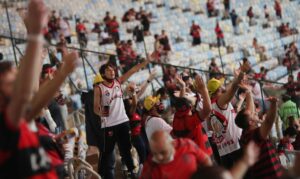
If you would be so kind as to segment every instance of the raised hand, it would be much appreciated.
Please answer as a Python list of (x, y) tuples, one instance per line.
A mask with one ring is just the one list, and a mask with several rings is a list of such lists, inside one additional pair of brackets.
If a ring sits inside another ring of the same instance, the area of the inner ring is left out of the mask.
[(28, 12), (25, 18), (24, 17), (24, 22), (28, 32), (28, 34), (41, 34), (44, 27), (46, 27), (48, 19), (48, 12), (47, 8), (44, 3), (43, 0), (31, 0), (29, 3), (28, 8)]
[(157, 74), (156, 71), (157, 70), (153, 70), (150, 74), (148, 80), (151, 81), (155, 78)]
[(65, 55), (63, 58), (63, 63), (61, 69), (63, 73), (67, 75), (73, 72), (78, 65), (79, 63), (79, 57), (77, 52), (73, 51), (73, 52), (66, 54)]
[(277, 104), (278, 100), (276, 97), (270, 97), (266, 100), (273, 104)]
[(206, 89), (206, 84), (204, 82), (202, 77), (198, 74), (195, 76), (195, 82), (194, 80), (195, 88), (201, 92)]
[(252, 141), (246, 146), (244, 153), (243, 158), (242, 160), (249, 166), (251, 166), (255, 164), (258, 159), (260, 153), (260, 149), (259, 146)]
[(185, 87), (185, 83), (179, 75), (178, 74), (175, 78), (176, 81), (182, 88)]

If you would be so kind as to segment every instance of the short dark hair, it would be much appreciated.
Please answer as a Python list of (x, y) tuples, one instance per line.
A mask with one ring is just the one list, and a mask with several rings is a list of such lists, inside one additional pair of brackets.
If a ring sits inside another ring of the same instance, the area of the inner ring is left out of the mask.
[(298, 132), (294, 127), (288, 127), (283, 133), (284, 136), (288, 136), (286, 135), (291, 136), (295, 136), (299, 133)]
[(14, 66), (12, 62), (10, 61), (1, 61), (0, 64), (0, 75), (1, 75), (7, 72), (12, 69), (13, 65)]
[(113, 65), (109, 63), (107, 63), (103, 65), (99, 68), (99, 72), (101, 76), (102, 75), (105, 74), (105, 70), (109, 67), (113, 68)]
[(223, 173), (227, 171), (222, 167), (218, 166), (207, 166), (205, 167), (199, 167), (195, 173), (191, 176), (191, 179), (197, 179), (202, 178), (209, 179), (207, 178), (212, 179), (222, 179), (223, 177)]
[(165, 87), (161, 87), (161, 88), (157, 90), (156, 95), (161, 95), (159, 96), (167, 95), (167, 89)]
[(248, 117), (247, 113), (246, 115), (245, 112), (247, 110), (243, 109), (237, 113), (235, 120), (235, 124), (240, 128), (244, 130), (249, 128)]
[(283, 94), (282, 96), (282, 100), (285, 102), (291, 100), (291, 96), (290, 96), (287, 94)]
[(191, 105), (190, 101), (183, 97), (176, 97), (174, 100), (175, 104), (174, 105), (177, 111), (178, 110), (186, 109), (191, 107)]

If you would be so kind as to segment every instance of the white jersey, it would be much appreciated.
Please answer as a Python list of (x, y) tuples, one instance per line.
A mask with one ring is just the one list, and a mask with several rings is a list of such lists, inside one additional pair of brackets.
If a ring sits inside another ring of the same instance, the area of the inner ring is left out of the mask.
[(227, 109), (222, 110), (217, 104), (216, 102), (212, 104), (212, 114), (210, 118), (210, 123), (213, 133), (212, 137), (218, 149), (219, 155), (222, 156), (226, 155), (240, 149), (240, 146), (239, 141), (242, 131), (243, 130), (236, 126), (235, 122), (235, 118), (236, 114), (234, 109), (230, 102), (227, 108)]
[(107, 117), (101, 117), (102, 123), (102, 128), (115, 126), (122, 123), (129, 121), (128, 117), (127, 117), (124, 105), (123, 98), (123, 92), (121, 88), (121, 84), (116, 80), (114, 80), (112, 86), (107, 86), (102, 83), (99, 84), (99, 88), (101, 89), (101, 101), (100, 103), (102, 107), (105, 106), (109, 106), (109, 116)]

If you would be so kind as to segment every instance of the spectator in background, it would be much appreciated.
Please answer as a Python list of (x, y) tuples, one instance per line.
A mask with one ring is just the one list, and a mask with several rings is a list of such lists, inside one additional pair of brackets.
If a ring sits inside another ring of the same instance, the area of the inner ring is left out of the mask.
[(250, 6), (247, 12), (247, 15), (249, 19), (249, 26), (253, 25), (254, 23), (253, 19), (254, 17), (253, 9), (252, 6)]
[(120, 37), (119, 36), (119, 25), (117, 21), (116, 16), (114, 16), (108, 23), (108, 27), (110, 35), (111, 35), (114, 42), (115, 42), (119, 41)]
[(192, 44), (193, 46), (200, 45), (201, 43), (201, 27), (193, 21), (192, 20), (192, 25), (190, 29), (190, 35), (192, 36), (193, 40)]
[(270, 20), (270, 16), (269, 11), (267, 5), (264, 5), (264, 14), (266, 19), (269, 20)]
[(229, 18), (230, 6), (230, 0), (224, 0), (223, 2), (225, 11), (224, 14), (223, 19), (225, 19)]
[(293, 151), (294, 149), (293, 144), (292, 146), (293, 141), (294, 143), (298, 132), (294, 127), (288, 127), (283, 133), (284, 136), (283, 137), (280, 141), (278, 145), (277, 149), (279, 153), (279, 155), (284, 154), (285, 152), (285, 150)]
[(211, 61), (209, 68), (209, 77), (210, 79), (214, 78), (219, 79), (220, 75), (221, 77), (221, 72), (215, 61), (215, 58), (212, 58)]
[(96, 22), (95, 24), (94, 22), (94, 26), (91, 32), (95, 33), (100, 34), (101, 31), (100, 24)]
[(227, 46), (225, 44), (224, 35), (222, 30), (220, 26), (219, 27), (219, 23), (218, 21), (215, 28), (215, 32), (217, 37), (217, 42), (218, 46), (225, 46), (223, 47)]
[(173, 96), (174, 91), (177, 89), (176, 83), (177, 69), (175, 67), (171, 66), (169, 68), (165, 69), (165, 73), (163, 77), (163, 79), (165, 86), (167, 89), (170, 95)]
[[(247, 145), (252, 139), (261, 148), (260, 152), (259, 159), (249, 170), (246, 177), (253, 178), (258, 178), (262, 179), (271, 178), (280, 178), (283, 174), (283, 168), (279, 161), (275, 148), (269, 139), (269, 135), (276, 118), (277, 110), (277, 99), (272, 97), (269, 99), (271, 104), (268, 112), (264, 121), (262, 124), (255, 113), (255, 109), (253, 99), (251, 95), (246, 98), (246, 107), (238, 113), (235, 120), (238, 127), (243, 128), (243, 133), (241, 138), (241, 142), (243, 146)], [(261, 126), (259, 127), (260, 122)]]
[(297, 104), (299, 104), (298, 101), (297, 94), (296, 96), (297, 87), (298, 87), (296, 82), (294, 81), (294, 77), (293, 75), (289, 75), (288, 77), (288, 81), (287, 83), (283, 85), (283, 89), (287, 90), (286, 91), (286, 94), (290, 96), (292, 101)]
[(78, 40), (80, 44), (84, 47), (86, 47), (87, 43), (88, 40), (86, 34), (87, 36), (87, 31), (86, 27), (82, 21), (81, 23), (80, 19), (77, 23), (76, 27), (76, 31), (78, 35)]
[(107, 11), (105, 17), (103, 18), (103, 22), (104, 22), (107, 28), (109, 28), (109, 23), (111, 20), (110, 13), (111, 12)]
[(99, 45), (103, 45), (112, 43), (112, 39), (109, 35), (108, 30), (106, 27), (105, 29), (100, 31), (99, 40), (99, 42), (100, 40)]
[(231, 13), (230, 14), (232, 25), (234, 29), (234, 32), (237, 36), (239, 33), (239, 22), (240, 24), (239, 20), (240, 20), (234, 9), (233, 9)]
[(281, 5), (279, 0), (275, 0), (274, 9), (276, 13), (276, 16), (280, 18), (281, 20), (282, 18), (282, 10)]
[(167, 53), (165, 53), (163, 45), (160, 42), (159, 35), (157, 34), (154, 35), (155, 40), (154, 45), (154, 51), (151, 55), (153, 59), (154, 59), (158, 62), (161, 62), (161, 57), (165, 55)]
[(59, 32), (58, 34), (59, 28), (59, 24), (55, 15), (56, 12), (54, 11), (52, 11), (52, 15), (48, 23), (48, 31), (51, 36), (51, 39), (55, 40), (58, 38)]
[(64, 37), (67, 43), (70, 44), (71, 42), (71, 28), (70, 26), (67, 18), (62, 18), (64, 19), (58, 18), (59, 27), (60, 29), (60, 33), (63, 34)]
[(144, 35), (150, 35), (150, 30), (149, 32), (150, 28), (150, 23), (151, 23), (150, 19), (150, 15), (143, 11), (142, 15), (141, 16), (141, 23), (143, 27)]
[(267, 60), (267, 56), (264, 54), (266, 50), (266, 48), (262, 45), (258, 44), (257, 39), (255, 38), (253, 38), (253, 42), (252, 45), (256, 52), (257, 53), (259, 54), (261, 61), (265, 61)]
[(143, 27), (142, 25), (138, 25), (134, 28), (133, 32), (133, 36), (135, 40), (137, 43), (138, 44), (143, 42), (144, 40), (144, 36)]
[(281, 105), (278, 112), (283, 122), (283, 129), (285, 129), (289, 127), (289, 123), (288, 118), (291, 116), (293, 116), (295, 120), (300, 118), (300, 113), (299, 109), (296, 104), (292, 100), (291, 102), (291, 97), (288, 95), (283, 95), (282, 98), (283, 103)]
[(206, 7), (207, 7), (208, 17), (212, 17), (215, 16), (215, 5), (214, 0), (207, 0)]
[(168, 36), (167, 35), (165, 32), (165, 30), (162, 30), (161, 34), (159, 38), (161, 40), (159, 40), (163, 47), (163, 50), (167, 53), (172, 50), (171, 49), (171, 48)]
[(189, 139), (177, 139), (173, 140), (171, 136), (167, 132), (161, 131), (155, 131), (149, 140), (151, 152), (152, 153), (147, 160), (144, 166), (142, 174), (140, 178), (142, 179), (163, 178), (167, 179), (178, 178), (186, 179), (191, 177), (198, 167), (211, 166), (212, 162), (208, 156), (192, 141)]

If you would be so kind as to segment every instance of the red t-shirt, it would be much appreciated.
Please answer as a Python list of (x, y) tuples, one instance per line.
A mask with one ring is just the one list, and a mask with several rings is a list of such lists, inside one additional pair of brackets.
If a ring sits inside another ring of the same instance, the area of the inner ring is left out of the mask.
[(58, 177), (55, 171), (51, 166), (51, 161), (48, 157), (46, 152), (41, 145), (37, 135), (29, 130), (27, 123), (23, 119), (20, 123), (18, 128), (12, 126), (5, 114), (0, 112), (0, 179), (16, 178), (37, 179), (54, 179)]
[(108, 23), (109, 29), (110, 27), (110, 32), (113, 33), (117, 33), (118, 31), (118, 29), (119, 25), (117, 21), (112, 20)]
[(87, 30), (86, 29), (86, 28), (84, 24), (81, 23), (77, 25), (76, 28), (77, 32), (81, 33)]
[(219, 38), (224, 38), (224, 35), (221, 28), (218, 26), (215, 28), (215, 31), (218, 39)]
[(194, 113), (190, 116), (182, 114), (182, 112), (176, 112), (174, 117), (173, 124), (173, 130), (172, 132), (174, 136), (180, 138), (180, 137), (187, 138), (188, 138), (194, 141), (207, 155), (211, 156), (213, 152), (209, 142), (208, 137), (201, 123), (201, 121), (197, 113)]
[(143, 170), (140, 179), (178, 179), (189, 179), (193, 173), (197, 170), (197, 167), (201, 166), (206, 159), (206, 155), (194, 142), (189, 139), (177, 139), (173, 142), (175, 142), (175, 148), (176, 152), (175, 153), (174, 160), (169, 163), (165, 164), (158, 164), (152, 161), (152, 156), (150, 155), (147, 160), (144, 164)]
[(201, 29), (199, 25), (193, 25), (191, 29), (191, 35), (195, 38), (199, 38), (200, 36), (200, 31)]

